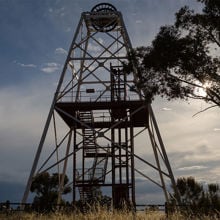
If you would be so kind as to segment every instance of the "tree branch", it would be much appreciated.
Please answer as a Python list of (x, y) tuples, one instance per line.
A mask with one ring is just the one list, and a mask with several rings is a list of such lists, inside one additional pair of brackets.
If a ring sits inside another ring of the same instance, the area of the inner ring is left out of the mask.
[(213, 105), (211, 106), (210, 106), (194, 114), (192, 117), (194, 117), (199, 114), (208, 110), (209, 109), (216, 107), (218, 107), (218, 105)]
[(205, 29), (207, 30), (211, 37), (214, 42), (220, 47), (220, 43), (219, 42), (215, 37), (211, 30), (208, 30), (206, 27)]
[(189, 85), (204, 89), (205, 89), (203, 86), (199, 85), (196, 84), (188, 81), (186, 81), (177, 77), (178, 76), (171, 75), (173, 74), (168, 73), (169, 76), (174, 78)]

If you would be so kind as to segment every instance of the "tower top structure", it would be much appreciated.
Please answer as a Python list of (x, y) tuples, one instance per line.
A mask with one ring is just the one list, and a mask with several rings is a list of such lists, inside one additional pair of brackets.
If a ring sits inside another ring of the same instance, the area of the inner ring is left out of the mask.
[[(92, 17), (91, 19), (93, 27), (98, 31), (105, 32), (112, 31), (116, 26), (118, 21), (117, 16), (111, 16), (117, 13), (117, 9), (112, 5), (108, 3), (100, 3), (92, 8), (91, 13), (92, 11)], [(99, 14), (98, 15), (98, 16), (95, 15)]]

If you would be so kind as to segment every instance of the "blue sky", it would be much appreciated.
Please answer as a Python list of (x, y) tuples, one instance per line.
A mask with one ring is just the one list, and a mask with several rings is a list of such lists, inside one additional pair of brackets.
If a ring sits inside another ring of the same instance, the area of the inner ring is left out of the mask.
[[(33, 160), (49, 109), (59, 76), (66, 57), (66, 52), (70, 45), (82, 12), (90, 11), (92, 7), (102, 1), (79, 0), (0, 0), (0, 78), (0, 196), (0, 202), (9, 199), (13, 201), (20, 201)], [(191, 101), (190, 103), (181, 101), (169, 102), (158, 98), (153, 104), (154, 109), (175, 176), (194, 176), (201, 181), (218, 182), (220, 177), (219, 158), (220, 154), (219, 143), (219, 134), (220, 130), (219, 119), (220, 113), (219, 109), (213, 109), (195, 117), (191, 116), (206, 107), (206, 103)], [(198, 11), (202, 7), (193, 0), (117, 0), (107, 1), (113, 5), (122, 13), (133, 46), (149, 45), (161, 25), (172, 24), (175, 12), (183, 5), (189, 4)], [(154, 201), (160, 201), (160, 194)]]

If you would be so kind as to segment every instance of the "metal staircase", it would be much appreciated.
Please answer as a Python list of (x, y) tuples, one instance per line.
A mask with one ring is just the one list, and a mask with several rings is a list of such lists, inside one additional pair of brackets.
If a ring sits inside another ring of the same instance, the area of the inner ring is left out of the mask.
[(92, 197), (92, 192), (91, 187), (79, 187), (80, 199), (83, 204), (87, 203), (89, 199), (90, 200)]
[(106, 181), (105, 180), (106, 173), (108, 160), (109, 150), (98, 146), (97, 141), (96, 132), (93, 125), (94, 125), (94, 119), (92, 111), (80, 111), (78, 115), (79, 120), (82, 124), (83, 147), (83, 153), (85, 158), (93, 158), (93, 162), (91, 167), (86, 169), (84, 168), (82, 171), (81, 175), (78, 176), (78, 182), (83, 184), (83, 186), (79, 186), (78, 189), (79, 188), (80, 199), (83, 204), (87, 203), (92, 200), (93, 196), (94, 198), (93, 192), (94, 194), (93, 185), (96, 184), (102, 184)]
[(93, 116), (92, 111), (81, 111), (78, 116), (79, 116), (80, 121), (84, 124), (82, 125), (87, 125), (88, 127), (83, 126), (82, 130), (83, 140), (83, 144), (84, 156), (94, 155), (97, 153), (96, 140), (95, 135), (95, 131), (93, 128), (93, 124), (94, 120)]

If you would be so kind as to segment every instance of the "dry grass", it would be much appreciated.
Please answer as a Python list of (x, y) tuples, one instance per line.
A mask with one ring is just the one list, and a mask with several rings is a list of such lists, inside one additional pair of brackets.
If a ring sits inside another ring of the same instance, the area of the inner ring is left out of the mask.
[(32, 213), (16, 213), (4, 214), (0, 214), (0, 219), (3, 220), (111, 220), (109, 219), (116, 220), (168, 220), (166, 219), (173, 220), (216, 220), (220, 218), (208, 217), (207, 216), (195, 217), (189, 216), (187, 217), (177, 213), (172, 215), (167, 218), (165, 214), (161, 212), (138, 212), (134, 215), (130, 212), (111, 212), (104, 210), (99, 209), (95, 212), (87, 213), (88, 214), (77, 213), (65, 214), (59, 213), (47, 214), (47, 215)]
[(59, 213), (46, 215), (34, 214), (35, 213), (29, 214), (21, 214), (23, 213), (17, 214), (7, 215), (1, 216), (0, 214), (0, 219), (3, 220), (54, 220), (111, 220), (109, 219), (116, 220), (159, 220), (166, 219), (164, 214), (160, 213), (147, 213), (149, 214), (141, 213), (137, 213), (135, 216), (131, 213), (115, 212), (115, 213), (103, 211), (99, 211), (101, 212), (93, 213), (89, 213), (84, 215), (82, 214), (70, 214), (68, 215)]

